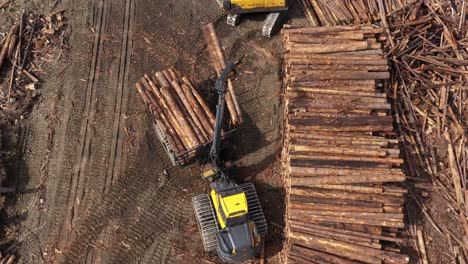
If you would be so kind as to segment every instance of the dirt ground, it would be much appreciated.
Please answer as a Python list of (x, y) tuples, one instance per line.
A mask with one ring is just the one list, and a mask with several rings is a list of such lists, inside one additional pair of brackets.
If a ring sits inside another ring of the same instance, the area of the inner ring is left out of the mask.
[[(43, 75), (42, 94), (32, 110), (19, 125), (21, 160), (9, 169), (15, 178), (18, 194), (12, 199), (6, 212), (8, 219), (17, 226), (20, 263), (201, 263), (221, 262), (214, 254), (204, 254), (191, 207), (191, 196), (208, 191), (208, 184), (197, 177), (202, 168), (196, 164), (183, 168), (173, 167), (151, 127), (151, 120), (133, 86), (142, 75), (172, 65), (191, 77), (205, 90), (214, 76), (200, 28), (205, 23), (214, 21), (228, 58), (240, 62), (235, 86), (245, 121), (234, 138), (228, 151), (237, 166), (238, 180), (251, 180), (257, 186), (270, 226), (266, 252), (270, 263), (280, 263), (278, 255), (282, 245), (283, 203), (282, 184), (275, 169), (280, 146), (280, 36), (268, 40), (260, 35), (264, 15), (254, 15), (244, 19), (238, 27), (232, 28), (225, 24), (225, 18), (214, 0), (189, 1), (137, 0), (61, 0), (55, 1), (37, 0), (26, 3), (29, 7), (46, 14), (54, 10), (64, 10), (70, 27), (69, 37), (70, 51), (54, 55)], [(294, 7), (287, 19), (303, 22), (299, 9)], [(22, 7), (18, 2), (9, 7), (12, 12)]]
[[(173, 167), (151, 127), (151, 119), (132, 85), (143, 75), (172, 65), (194, 79), (207, 94), (214, 78), (200, 26), (208, 22), (215, 22), (218, 35), (222, 41), (227, 57), (239, 63), (235, 85), (245, 122), (238, 130), (225, 154), (235, 161), (238, 181), (251, 180), (257, 187), (269, 225), (266, 253), (269, 263), (281, 263), (279, 252), (282, 247), (283, 206), (284, 202), (281, 180), (276, 170), (281, 140), (280, 56), (281, 36), (268, 39), (261, 36), (264, 14), (246, 16), (238, 27), (232, 28), (225, 24), (225, 18), (215, 0), (188, 1), (138, 0), (25, 0), (27, 7), (44, 14), (63, 9), (68, 20), (70, 51), (51, 51), (50, 60), (41, 76), (41, 95), (28, 115), (9, 124), (3, 147), (19, 150), (7, 155), (14, 162), (9, 165), (8, 172), (18, 194), (9, 198), (5, 216), (19, 243), (18, 254), (22, 263), (221, 263), (215, 255), (203, 252), (191, 206), (191, 196), (209, 191), (209, 185), (196, 176), (203, 170), (197, 163), (184, 168)], [(424, 226), (428, 242), (427, 248), (431, 263), (450, 263), (446, 240), (428, 222), (415, 206), (408, 206), (414, 222)], [(450, 222), (455, 216), (434, 192), (426, 203), (436, 221)], [(24, 5), (19, 1), (12, 1), (6, 12), (0, 15), (0, 32), (5, 32), (13, 17)], [(297, 3), (290, 11), (286, 21), (295, 24), (307, 24)], [(412, 263), (417, 263), (417, 254), (410, 248), (415, 246), (409, 239), (407, 252), (412, 256)], [(449, 231), (457, 235), (459, 226), (452, 226)]]

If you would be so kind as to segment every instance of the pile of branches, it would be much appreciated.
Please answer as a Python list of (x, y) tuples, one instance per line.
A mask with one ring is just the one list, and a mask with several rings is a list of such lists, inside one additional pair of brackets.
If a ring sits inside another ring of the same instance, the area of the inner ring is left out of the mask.
[(65, 48), (64, 37), (66, 26), (63, 11), (58, 12), (44, 16), (31, 12), (28, 13), (24, 11), (19, 18), (10, 28), (0, 41), (0, 108), (8, 112), (21, 114), (29, 107), (33, 99), (39, 94), (38, 87), (39, 81), (38, 74), (42, 73), (41, 65), (45, 62), (52, 61), (49, 56), (55, 47)]
[[(468, 225), (467, 220), (468, 213), (467, 176), (468, 162), (467, 133), (468, 123), (467, 54), (468, 43), (467, 38), (466, 1), (456, 1), (430, 0), (428, 1), (418, 1), (392, 13), (388, 13), (386, 17), (389, 26), (388, 37), (390, 49), (388, 53), (394, 68), (394, 77), (393, 94), (398, 124), (405, 144), (408, 165), (413, 181), (409, 181), (412, 188), (411, 195), (434, 228), (448, 237), (447, 245), (459, 244), (451, 248), (453, 260), (458, 259), (458, 263), (466, 263), (468, 243)], [(446, 200), (451, 218), (456, 220), (443, 221), (431, 216), (430, 208), (426, 206), (423, 196), (428, 196), (424, 189), (428, 189), (423, 179), (430, 179), (429, 187)], [(428, 260), (420, 230), (414, 230), (420, 242), (419, 247), (423, 260)]]

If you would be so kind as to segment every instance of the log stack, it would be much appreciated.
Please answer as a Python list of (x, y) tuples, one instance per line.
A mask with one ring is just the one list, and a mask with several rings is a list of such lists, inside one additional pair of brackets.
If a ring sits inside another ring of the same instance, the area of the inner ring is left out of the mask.
[(411, 0), (357, 0), (353, 1), (331, 0), (301, 0), (299, 1), (302, 5), (306, 16), (313, 26), (328, 26), (348, 24), (356, 24), (373, 22), (386, 19), (382, 15), (401, 9), (412, 2), (418, 2), (420, 6), (423, 1)]
[(408, 263), (408, 257), (400, 253), (398, 244), (402, 242), (396, 235), (404, 225), (403, 207), (405, 191), (399, 184), (406, 179), (400, 167), (403, 161), (399, 158), (398, 142), (393, 131), (393, 120), (389, 111), (391, 107), (383, 90), (384, 80), (389, 78), (387, 60), (383, 57), (380, 40), (384, 39), (382, 29), (369, 26), (352, 26), (297, 28), (286, 25), (284, 29), (284, 69), (285, 127), (282, 163), (287, 193), (286, 231), (288, 242), (285, 251), (289, 263)]
[(184, 165), (190, 162), (199, 155), (203, 148), (209, 144), (213, 138), (215, 118), (207, 103), (190, 80), (175, 69), (167, 69), (156, 73), (152, 76), (146, 75), (137, 82), (135, 86), (142, 98), (146, 103), (151, 114), (154, 119), (155, 128), (158, 135), (170, 157), (175, 165)]

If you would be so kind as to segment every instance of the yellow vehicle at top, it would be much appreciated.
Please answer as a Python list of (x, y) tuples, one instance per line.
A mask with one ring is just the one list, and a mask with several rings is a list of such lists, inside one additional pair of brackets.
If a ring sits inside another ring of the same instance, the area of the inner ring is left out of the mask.
[(282, 10), (286, 9), (286, 0), (229, 0), (223, 2), (227, 4), (226, 5), (230, 4), (230, 8), (228, 10), (237, 12), (241, 13), (256, 12), (275, 11)]
[(249, 13), (262, 12), (267, 12), (269, 13), (265, 21), (264, 26), (262, 30), (262, 34), (269, 37), (278, 29), (285, 14), (290, 4), (293, 0), (217, 0), (221, 7), (228, 13), (227, 20), (227, 24), (234, 26), (238, 24), (241, 14)]

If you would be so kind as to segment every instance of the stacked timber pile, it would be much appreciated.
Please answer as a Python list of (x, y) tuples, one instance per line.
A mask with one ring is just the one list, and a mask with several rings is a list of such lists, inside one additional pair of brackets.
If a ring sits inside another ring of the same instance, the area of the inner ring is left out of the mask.
[(147, 105), (154, 119), (157, 133), (164, 145), (174, 163), (179, 165), (183, 165), (189, 162), (198, 155), (202, 147), (208, 144), (212, 140), (215, 121), (214, 115), (201, 95), (195, 88), (191, 81), (174, 69), (167, 69), (160, 72), (156, 72), (153, 76), (146, 75), (137, 82), (135, 86), (141, 96)]
[(403, 226), (403, 207), (405, 191), (399, 184), (406, 178), (399, 166), (403, 163), (399, 157), (398, 140), (390, 137), (394, 135), (389, 103), (383, 90), (383, 80), (389, 78), (387, 61), (383, 57), (381, 48), (382, 30), (371, 26), (354, 26), (299, 28), (285, 26), (284, 34), (285, 131), (282, 163), (287, 189), (287, 209), (286, 230), (288, 245), (285, 251), (289, 263), (407, 263), (409, 258), (399, 252), (398, 244), (402, 242), (396, 235)]
[(327, 26), (349, 24), (356, 24), (367, 23), (381, 20), (385, 22), (384, 12), (390, 12), (398, 10), (410, 3), (415, 2), (421, 3), (424, 1), (408, 0), (359, 0), (353, 1), (331, 0), (300, 0), (305, 12), (306, 16), (313, 26)]

